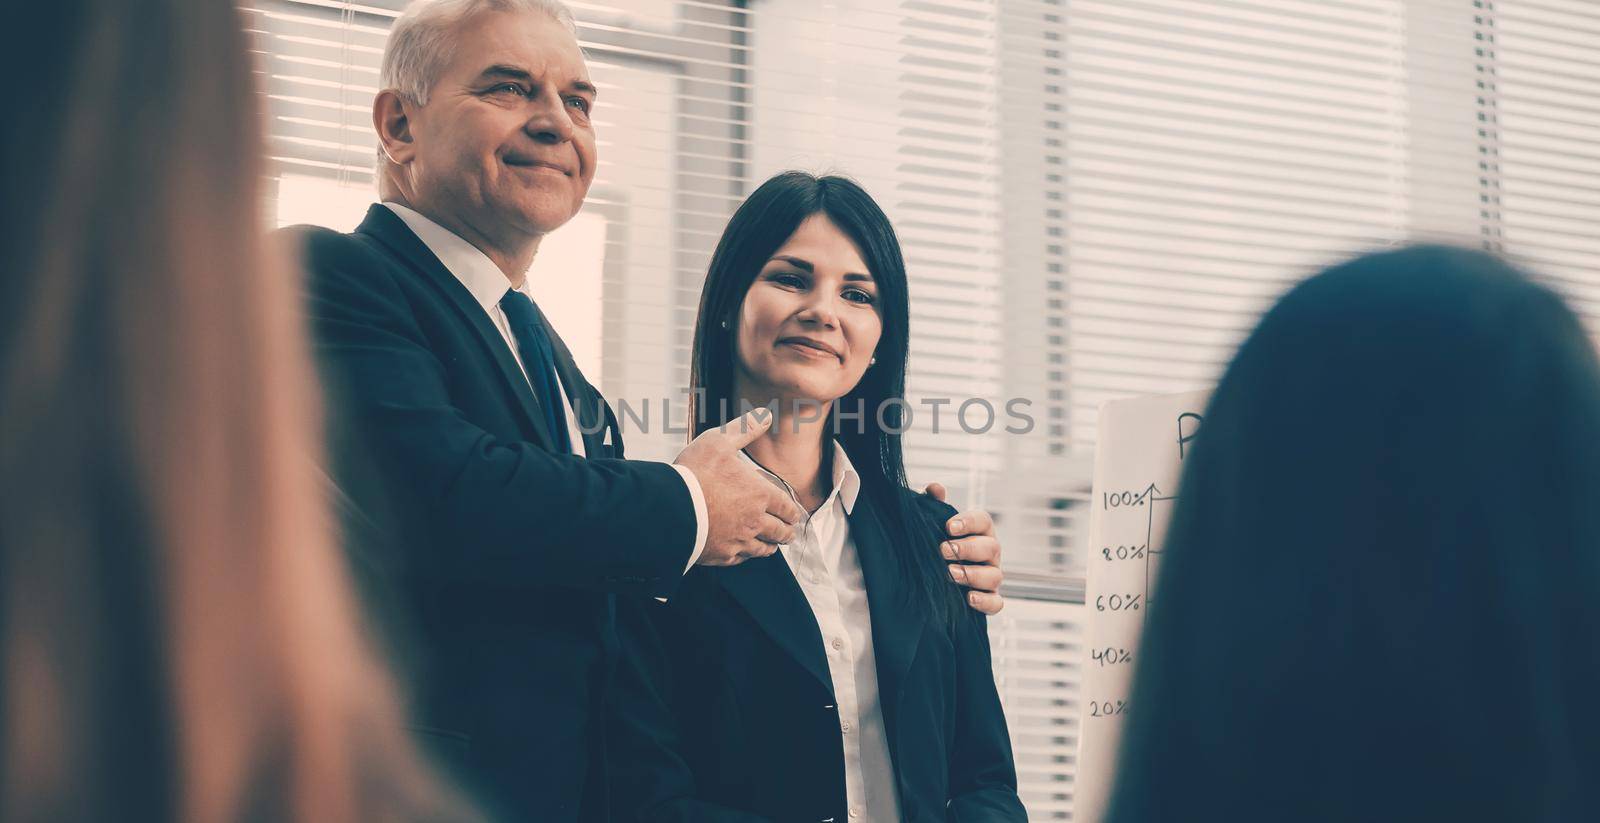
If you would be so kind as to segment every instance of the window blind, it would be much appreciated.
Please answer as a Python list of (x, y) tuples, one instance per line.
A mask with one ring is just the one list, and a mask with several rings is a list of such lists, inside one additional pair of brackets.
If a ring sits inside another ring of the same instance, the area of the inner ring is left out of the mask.
[(1587, 0), (1478, 0), (1475, 4), (1482, 108), (1481, 142), (1484, 233), (1488, 247), (1499, 249), (1550, 279), (1584, 317), (1592, 330), (1600, 330), (1600, 6)]
[(1079, 689), (1082, 678), (1084, 605), (1051, 599), (1013, 598), (1002, 613), (988, 620), (996, 683), (1006, 715), (1018, 777), (1019, 791), (1031, 821), (1070, 820), (1081, 704)]
[(1180, 0), (1076, 0), (1069, 15), (1067, 104), (1070, 343), (1074, 446), (1092, 448), (1098, 404), (1117, 397), (1198, 389), (1211, 382), (1266, 303), (1307, 270), (1349, 252), (1403, 238), (1408, 224), (1405, 23), (1398, 3), (1234, 2), (1191, 3)]

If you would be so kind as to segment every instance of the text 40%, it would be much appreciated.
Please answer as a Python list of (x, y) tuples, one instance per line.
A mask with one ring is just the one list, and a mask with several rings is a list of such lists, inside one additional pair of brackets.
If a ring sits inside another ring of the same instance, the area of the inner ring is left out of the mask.
[(1092, 649), (1091, 654), (1092, 660), (1102, 666), (1131, 663), (1132, 659), (1130, 650), (1113, 647), (1106, 647), (1102, 649)]

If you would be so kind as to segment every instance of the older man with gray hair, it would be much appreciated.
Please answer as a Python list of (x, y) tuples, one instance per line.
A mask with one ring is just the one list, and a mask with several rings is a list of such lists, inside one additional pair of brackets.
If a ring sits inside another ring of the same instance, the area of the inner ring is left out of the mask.
[(395, 22), (385, 54), (372, 120), (380, 143), (380, 198), (354, 233), (297, 228), (309, 261), (311, 322), (330, 405), (330, 446), (347, 536), (358, 570), (392, 637), (411, 693), (416, 733), (443, 764), (504, 819), (552, 821), (607, 820), (607, 705), (619, 679), (640, 674), (619, 648), (618, 607), (670, 596), (693, 564), (726, 565), (769, 554), (791, 538), (803, 512), (737, 454), (769, 424), (760, 411), (696, 439), (672, 463), (626, 460), (616, 419), (531, 298), (525, 276), (543, 237), (570, 219), (582, 206), (598, 162), (592, 112), (597, 98), (567, 8), (553, 0), (421, 0)]

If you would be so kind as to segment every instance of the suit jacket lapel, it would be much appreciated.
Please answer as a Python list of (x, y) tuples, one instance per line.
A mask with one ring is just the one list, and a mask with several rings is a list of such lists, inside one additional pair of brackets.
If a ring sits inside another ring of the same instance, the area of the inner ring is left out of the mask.
[(924, 631), (927, 616), (913, 609), (907, 599), (908, 591), (889, 536), (867, 496), (863, 494), (849, 517), (851, 535), (867, 586), (877, 669), (886, 722), (892, 734), (895, 723), (895, 715), (910, 667), (914, 659)]
[(604, 435), (608, 422), (600, 393), (589, 383), (577, 366), (570, 352), (536, 303), (534, 307), (546, 329), (552, 346), (556, 370), (578, 419), (586, 457), (595, 458), (608, 457), (604, 444)]
[(748, 560), (736, 566), (708, 570), (726, 591), (743, 607), (768, 635), (831, 694), (833, 690), (820, 630), (808, 602), (783, 557), (775, 555)]
[(496, 364), (507, 387), (515, 398), (527, 424), (534, 431), (541, 446), (547, 450), (553, 449), (555, 441), (549, 431), (537, 399), (525, 375), (517, 364), (500, 333), (474, 297), (397, 215), (381, 204), (373, 204), (356, 231), (379, 241), (435, 286), (455, 307), (465, 323), (474, 330), (488, 355)]
[(624, 456), (624, 449), (621, 428), (612, 408), (606, 404), (603, 395), (600, 399), (601, 406), (606, 418), (606, 430), (610, 433), (611, 439), (607, 456), (621, 460)]

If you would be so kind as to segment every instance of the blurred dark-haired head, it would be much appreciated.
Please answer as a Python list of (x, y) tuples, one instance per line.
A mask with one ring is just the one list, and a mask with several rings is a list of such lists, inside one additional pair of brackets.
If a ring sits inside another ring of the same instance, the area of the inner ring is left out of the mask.
[(1600, 445), (1600, 369), (1581, 323), (1554, 293), (1486, 254), (1441, 247), (1418, 247), (1360, 258), (1305, 281), (1270, 310), (1238, 352), (1213, 395), (1201, 435), (1186, 464), (1143, 644), (1110, 821), (1572, 820), (1593, 817), (1600, 735)]

